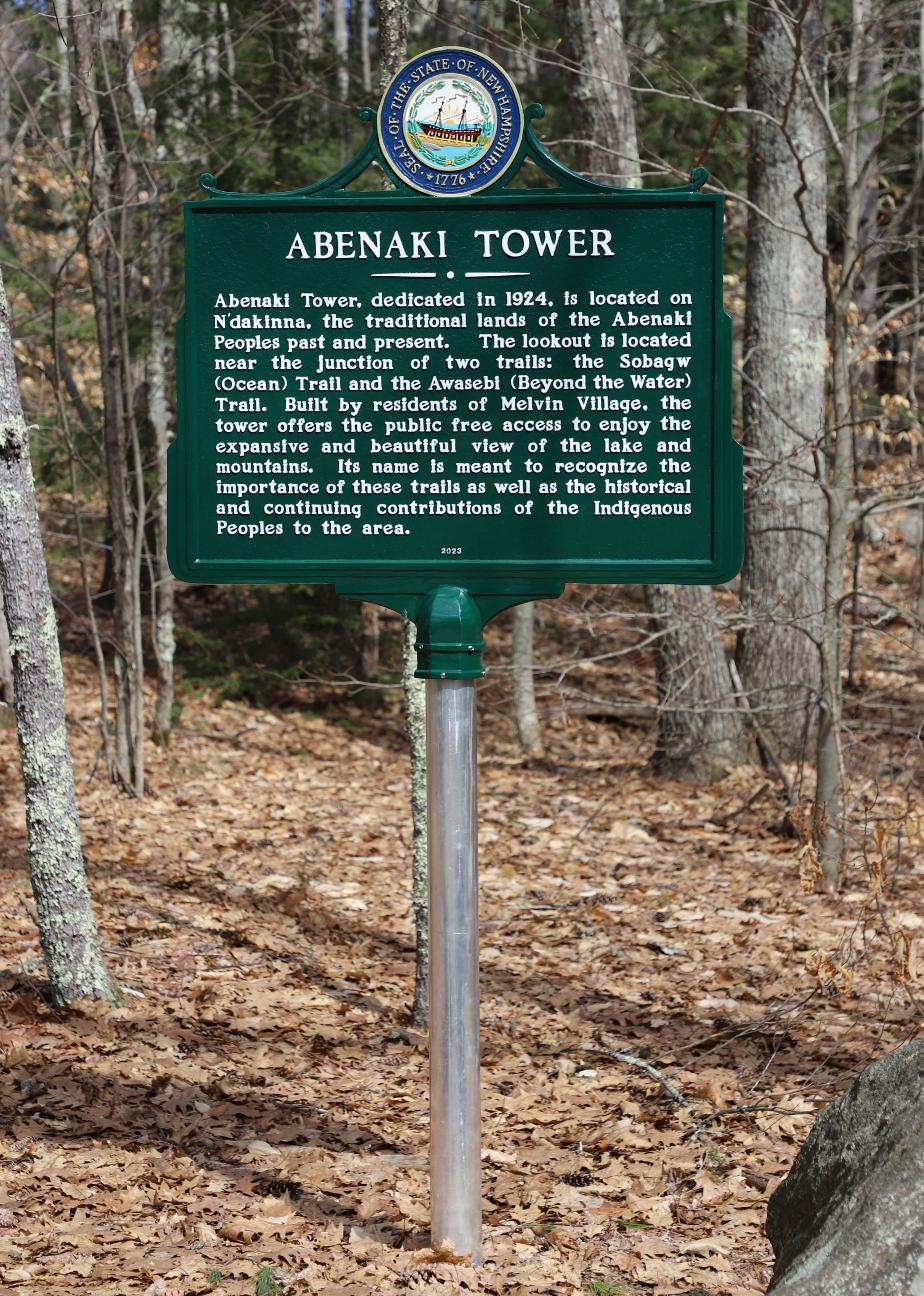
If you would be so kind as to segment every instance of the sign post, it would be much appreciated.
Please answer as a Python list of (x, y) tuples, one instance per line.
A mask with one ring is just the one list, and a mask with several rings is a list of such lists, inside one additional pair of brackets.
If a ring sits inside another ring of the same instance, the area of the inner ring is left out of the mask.
[(436, 1248), (448, 1244), (455, 1254), (470, 1254), (474, 1264), (481, 1260), (481, 1185), (480, 1142), (476, 730), (475, 680), (429, 679), (426, 686), (430, 952), (429, 973), (430, 1023), (430, 1152), (432, 1241)]
[[(380, 603), (415, 621), (419, 677), (426, 679), (431, 943), (431, 1166), (433, 1243), (479, 1260), (481, 1252), (478, 1046), (475, 695), (486, 620), (517, 603), (560, 595), (565, 583), (722, 583), (738, 572), (742, 537), (741, 452), (730, 431), (730, 324), (722, 304), (722, 197), (701, 191), (708, 173), (698, 168), (687, 185), (655, 190), (619, 190), (587, 181), (548, 156), (532, 130), (542, 106), (523, 107), (505, 70), (476, 51), (448, 47), (417, 56), (396, 74), (378, 109), (359, 113), (376, 128), (355, 158), (332, 177), (300, 190), (263, 196), (225, 192), (208, 174), (199, 181), (208, 198), (185, 204), (186, 305), (177, 333), (178, 435), (169, 452), (169, 561), (177, 577), (192, 582), (326, 582), (347, 597)], [(384, 169), (394, 188), (352, 188), (373, 162)], [(531, 173), (541, 187), (520, 187)]]

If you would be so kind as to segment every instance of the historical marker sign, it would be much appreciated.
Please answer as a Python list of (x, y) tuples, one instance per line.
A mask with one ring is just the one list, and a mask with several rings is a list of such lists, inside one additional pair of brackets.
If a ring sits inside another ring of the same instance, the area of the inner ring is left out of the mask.
[[(186, 204), (186, 313), (178, 332), (179, 436), (170, 451), (168, 550), (173, 572), (188, 581), (332, 581), (341, 592), (399, 609), (417, 622), (418, 675), (427, 678), (428, 825), (430, 886), (431, 1128), (432, 1242), (481, 1258), (474, 680), (481, 674), (482, 622), (507, 605), (560, 592), (564, 582), (721, 582), (738, 571), (741, 543), (741, 453), (730, 433), (730, 326), (722, 305), (722, 199), (699, 191), (707, 173), (676, 189), (611, 190), (568, 172), (545, 153), (530, 129), (538, 105), (524, 111), (505, 71), (472, 50), (444, 49), (421, 54), (402, 68), (384, 94), (374, 135), (359, 155), (331, 179), (292, 194), (225, 194), (203, 176), (209, 199)], [(361, 192), (348, 188), (374, 160), (389, 169), (398, 187)], [(526, 160), (538, 166), (545, 189), (510, 188)]]
[[(210, 198), (186, 204), (186, 313), (179, 332), (179, 435), (171, 451), (170, 565), (186, 581), (322, 581), (394, 605), (446, 583), (499, 603), (581, 582), (722, 582), (737, 572), (741, 539), (741, 453), (730, 434), (730, 326), (722, 305), (722, 198), (699, 190), (705, 175), (678, 189), (610, 190), (575, 177), (542, 152), (512, 85), (501, 69), (473, 51), (443, 50), (420, 56), (402, 69), (383, 99), (376, 133), (356, 161), (328, 181), (287, 195), (229, 195), (204, 178)], [(377, 156), (389, 166), (399, 187), (362, 192), (346, 188)], [(509, 188), (525, 159), (539, 164), (548, 188)]]

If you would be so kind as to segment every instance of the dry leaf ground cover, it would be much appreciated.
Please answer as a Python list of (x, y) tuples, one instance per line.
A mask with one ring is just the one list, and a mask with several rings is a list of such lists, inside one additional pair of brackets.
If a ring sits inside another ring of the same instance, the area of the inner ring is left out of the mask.
[(762, 1292), (771, 1260), (762, 1227), (767, 1197), (809, 1129), (814, 1112), (876, 1054), (916, 1033), (919, 1017), (906, 957), (920, 911), (922, 872), (914, 814), (919, 748), (910, 736), (870, 745), (868, 778), (857, 786), (870, 825), (866, 858), (855, 852), (845, 891), (836, 898), (799, 891), (805, 859), (768, 775), (747, 767), (706, 791), (656, 777), (645, 767), (652, 740), (646, 729), (559, 714), (548, 719), (548, 758), (525, 764), (512, 738), (504, 676), (485, 686), (480, 741), (485, 1262), (480, 1272), (427, 1252), (426, 1042), (407, 1027), (412, 968), (406, 744), (394, 706), (376, 715), (344, 709), (325, 715), (188, 699), (172, 747), (150, 752), (150, 796), (134, 802), (88, 774), (97, 755), (95, 682), (85, 661), (68, 659), (68, 699), (90, 875), (110, 963), (126, 993), (122, 1008), (63, 1015), (47, 1008), (24, 863), (24, 827), (13, 731), (0, 730), (3, 1072), (0, 1082), (0, 1292), (106, 1296), (257, 1293), (596, 1293), (600, 1296)]

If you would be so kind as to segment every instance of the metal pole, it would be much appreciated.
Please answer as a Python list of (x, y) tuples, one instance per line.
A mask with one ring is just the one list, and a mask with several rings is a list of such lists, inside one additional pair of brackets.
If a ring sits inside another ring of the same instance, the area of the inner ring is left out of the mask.
[(431, 1238), (435, 1249), (449, 1244), (456, 1255), (470, 1255), (473, 1264), (481, 1262), (480, 1090), (475, 689), (473, 680), (427, 679), (427, 766), (430, 954), (429, 977), (430, 1017), (430, 1132)]

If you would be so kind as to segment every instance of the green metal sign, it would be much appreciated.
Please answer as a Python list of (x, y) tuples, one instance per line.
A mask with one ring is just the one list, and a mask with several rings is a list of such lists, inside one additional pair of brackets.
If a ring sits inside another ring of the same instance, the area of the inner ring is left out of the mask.
[[(742, 526), (741, 453), (730, 432), (730, 325), (722, 304), (722, 197), (700, 192), (707, 173), (698, 169), (687, 186), (649, 191), (609, 189), (573, 174), (544, 153), (531, 128), (542, 107), (522, 109), (497, 66), (470, 51), (432, 51), (407, 65), (388, 89), (368, 143), (352, 162), (321, 184), (274, 196), (227, 193), (203, 176), (207, 198), (185, 206), (186, 312), (178, 328), (178, 436), (170, 451), (169, 560), (177, 577), (196, 582), (330, 582), (342, 593), (395, 607), (416, 620), (424, 642), (453, 642), (471, 661), (437, 656), (424, 673), (477, 674), (481, 622), (516, 601), (559, 594), (564, 583), (723, 583), (739, 570)], [(393, 188), (356, 189), (353, 185), (374, 161), (387, 169)], [(435, 607), (443, 628), (420, 630)], [(544, 188), (517, 188), (532, 174)]]

